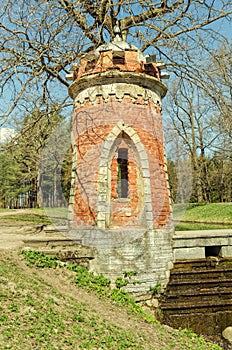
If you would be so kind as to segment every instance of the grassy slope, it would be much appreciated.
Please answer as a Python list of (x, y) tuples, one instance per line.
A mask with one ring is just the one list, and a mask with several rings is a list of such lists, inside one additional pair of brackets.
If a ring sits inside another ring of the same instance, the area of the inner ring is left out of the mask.
[(191, 229), (215, 229), (232, 228), (232, 204), (211, 203), (211, 204), (192, 206), (190, 205), (186, 211), (186, 207), (176, 206), (174, 209), (174, 218), (176, 221), (176, 230)]
[(202, 338), (198, 338), (189, 331), (177, 331), (159, 324), (150, 324), (127, 312), (124, 308), (118, 306), (107, 298), (99, 298), (93, 293), (80, 288), (72, 283), (74, 276), (72, 272), (60, 267), (55, 269), (47, 268), (41, 269), (27, 267), (23, 258), (15, 253), (0, 252), (0, 349), (21, 349), (25, 350), (38, 349), (43, 350), (68, 349), (72, 350), (79, 349), (116, 349), (120, 350), (127, 349), (140, 350), (144, 349), (167, 350), (172, 349), (176, 350), (199, 349), (221, 349), (216, 345), (206, 343)]

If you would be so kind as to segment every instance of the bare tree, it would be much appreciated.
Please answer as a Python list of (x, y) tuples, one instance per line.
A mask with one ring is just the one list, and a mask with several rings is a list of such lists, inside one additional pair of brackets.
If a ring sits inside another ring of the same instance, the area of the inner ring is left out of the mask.
[(218, 125), (221, 131), (224, 135), (223, 151), (227, 150), (231, 154), (232, 120), (232, 41), (226, 41), (219, 48), (212, 57), (212, 60), (207, 70), (208, 78), (210, 82), (210, 91), (209, 95), (213, 96), (216, 101), (216, 105), (219, 111)]
[(181, 79), (171, 86), (169, 97), (169, 102), (166, 110), (167, 114), (166, 118), (167, 142), (172, 142), (172, 151), (175, 147), (173, 135), (177, 135), (185, 151), (184, 157), (190, 157), (192, 166), (193, 182), (193, 195), (197, 202), (211, 202), (210, 181), (210, 173), (209, 164), (213, 154), (219, 147), (223, 148), (225, 138), (218, 124), (219, 113), (209, 96), (204, 91), (197, 89), (192, 84)]
[(204, 75), (199, 60), (195, 59), (196, 55), (203, 57), (205, 55), (211, 56), (213, 47), (220, 38), (218, 33), (213, 28), (212, 24), (217, 21), (230, 20), (232, 11), (229, 0), (223, 0), (219, 2), (214, 0), (164, 0), (156, 1), (140, 0), (136, 1), (106, 0), (20, 0), (16, 2), (12, 0), (1, 0), (0, 21), (0, 85), (1, 97), (0, 108), (1, 124), (5, 122), (9, 115), (18, 117), (21, 113), (25, 115), (25, 109), (29, 110), (36, 100), (37, 109), (42, 105), (57, 102), (63, 105), (67, 103), (67, 83), (65, 76), (72, 63), (77, 60), (82, 53), (95, 48), (103, 42), (108, 41), (114, 37), (114, 27), (117, 22), (120, 27), (123, 38), (137, 45), (143, 52), (148, 50), (166, 61), (172, 71), (177, 74), (181, 74), (200, 85)]
[[(0, 203), (3, 199), (4, 206), (38, 206), (38, 184), (40, 184), (42, 175), (41, 166), (41, 160), (44, 150), (50, 139), (51, 134), (59, 124), (59, 128), (56, 133), (58, 138), (65, 127), (61, 128), (61, 123), (65, 124), (64, 117), (59, 113), (59, 109), (55, 104), (50, 110), (46, 109), (43, 111), (39, 110), (35, 110), (24, 117), (19, 128), (19, 132), (14, 135), (9, 141), (2, 145), (1, 151), (0, 174), (1, 189), (0, 198)], [(62, 147), (60, 138), (56, 145), (57, 150)], [(52, 162), (53, 153), (51, 151), (48, 158)], [(65, 135), (68, 143), (67, 131)]]

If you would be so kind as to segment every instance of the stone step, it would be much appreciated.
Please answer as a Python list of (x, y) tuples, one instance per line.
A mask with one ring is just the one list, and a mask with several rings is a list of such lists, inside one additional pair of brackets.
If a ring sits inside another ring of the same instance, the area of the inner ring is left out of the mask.
[(232, 283), (232, 282), (231, 278), (225, 278), (223, 279), (211, 279), (199, 280), (189, 281), (184, 280), (172, 282), (173, 281), (169, 282), (167, 290), (169, 293), (171, 289), (176, 291), (176, 293), (181, 293), (187, 291), (200, 291), (203, 289), (209, 289), (207, 288), (215, 289), (219, 288), (222, 289), (225, 287), (231, 287)]
[(221, 310), (211, 312), (207, 312), (207, 309), (199, 309), (199, 312), (195, 312), (191, 313), (180, 313), (178, 309), (176, 313), (174, 311), (170, 314), (167, 314), (163, 317), (162, 322), (174, 328), (188, 328), (200, 335), (202, 334), (221, 337), (222, 331), (227, 327), (232, 324), (232, 311), (219, 311)]
[(183, 271), (191, 271), (201, 269), (199, 270), (215, 268), (223, 266), (232, 268), (232, 260), (231, 258), (211, 257), (207, 257), (209, 258), (197, 259), (181, 260), (177, 260), (174, 264), (174, 270)]
[(42, 237), (26, 239), (23, 240), (24, 244), (24, 246), (34, 248), (41, 248), (45, 247), (54, 248), (58, 248), (56, 247), (63, 248), (73, 246), (74, 246), (81, 243), (81, 241), (75, 241), (69, 238), (65, 237), (58, 237), (50, 236), (52, 237), (46, 236), (48, 237), (44, 236)]
[(59, 225), (61, 226), (55, 225), (46, 225), (43, 229), (44, 232), (47, 233), (67, 233), (68, 231), (68, 226), (64, 225)]
[(57, 256), (59, 260), (66, 262), (74, 262), (80, 265), (88, 267), (89, 261), (94, 259), (94, 248), (86, 246), (67, 238), (57, 237), (45, 237), (47, 238), (42, 238), (24, 239), (24, 246), (23, 250), (38, 250), (42, 252), (47, 255), (53, 255)]
[(232, 293), (231, 289), (229, 290), (225, 290), (218, 292), (213, 293), (211, 292), (202, 292), (198, 294), (196, 292), (195, 294), (187, 293), (184, 295), (168, 295), (162, 304), (163, 305), (168, 306), (173, 306), (184, 303), (188, 305), (204, 303), (203, 304), (208, 303), (208, 301), (212, 301), (213, 299), (214, 303), (216, 303), (224, 301), (224, 302), (231, 301), (232, 299)]
[(184, 280), (185, 281), (189, 281), (196, 280), (196, 278), (199, 280), (203, 281), (207, 279), (218, 279), (231, 278), (232, 280), (232, 268), (216, 268), (218, 269), (213, 269), (197, 271), (196, 270), (190, 271), (180, 271), (172, 270), (170, 276), (172, 282), (176, 282)]
[(200, 334), (203, 332), (210, 335), (221, 334), (223, 329), (232, 323), (232, 259), (227, 259), (214, 257), (214, 258), (184, 261), (179, 261), (174, 264), (174, 268), (171, 272), (170, 276), (170, 280), (165, 293), (161, 298), (159, 307), (162, 315), (161, 321), (175, 328), (184, 327), (189, 328)]
[(160, 309), (166, 313), (169, 312), (171, 313), (176, 312), (180, 313), (207, 312), (228, 311), (232, 311), (232, 300), (230, 299), (228, 300), (224, 300), (218, 301), (212, 300), (195, 302), (195, 303), (191, 302), (191, 300), (187, 302), (178, 302), (177, 304), (173, 303), (167, 303), (161, 304)]
[[(76, 259), (84, 257), (86, 257), (90, 259), (93, 259), (93, 249), (89, 247), (81, 246), (75, 246), (64, 249), (60, 250), (61, 249), (49, 249), (46, 247), (42, 249), (39, 250), (46, 255), (50, 256), (54, 256), (55, 255), (61, 260)], [(24, 248), (21, 251), (28, 250), (28, 247)]]
[(177, 300), (191, 298), (201, 298), (201, 301), (203, 298), (216, 297), (229, 299), (227, 298), (231, 298), (232, 301), (232, 290), (231, 286), (222, 288), (219, 285), (216, 289), (210, 288), (203, 288), (199, 291), (193, 290), (192, 291), (186, 290), (181, 294), (176, 292), (176, 290), (171, 289), (165, 296), (166, 300), (174, 300), (175, 303), (175, 299)]

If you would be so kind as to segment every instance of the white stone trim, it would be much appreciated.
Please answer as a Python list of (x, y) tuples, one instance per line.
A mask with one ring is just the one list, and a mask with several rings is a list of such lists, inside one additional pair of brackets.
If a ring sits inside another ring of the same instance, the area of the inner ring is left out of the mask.
[(71, 225), (72, 222), (74, 217), (74, 213), (75, 189), (77, 182), (77, 160), (78, 162), (77, 156), (77, 152), (76, 148), (75, 139), (73, 131), (71, 133), (71, 143), (73, 151), (72, 160), (71, 182), (70, 193), (69, 201), (68, 214), (68, 220)]
[(79, 105), (83, 105), (88, 98), (91, 104), (95, 104), (96, 101), (99, 96), (102, 96), (103, 100), (107, 103), (111, 95), (115, 95), (118, 100), (122, 101), (123, 97), (126, 96), (130, 97), (133, 103), (136, 103), (137, 99), (140, 98), (146, 103), (151, 99), (154, 104), (161, 107), (161, 100), (160, 95), (157, 91), (153, 91), (148, 88), (131, 83), (113, 83), (109, 84), (105, 84), (93, 86), (88, 87), (78, 93), (75, 99), (75, 106)]
[[(113, 84), (117, 84), (126, 83), (128, 87), (128, 85), (136, 85), (155, 92), (162, 98), (166, 95), (167, 89), (166, 85), (161, 81), (155, 77), (144, 73), (108, 70), (110, 71), (89, 74), (91, 75), (85, 75), (80, 78), (75, 80), (69, 87), (69, 94), (71, 98), (75, 99), (80, 92), (85, 90), (91, 86), (102, 86), (107, 83), (110, 87)], [(127, 87), (126, 91), (130, 91)]]
[[(115, 142), (117, 138), (123, 130), (130, 138), (134, 145), (138, 153), (139, 158), (141, 166), (143, 183), (144, 183), (144, 198), (145, 214), (146, 224), (148, 229), (152, 229), (153, 225), (153, 221), (152, 202), (150, 188), (150, 175), (147, 171), (149, 168), (149, 164), (147, 154), (145, 149), (139, 137), (133, 128), (127, 125), (125, 125), (123, 121), (120, 121), (111, 131), (108, 136), (103, 145), (100, 160), (99, 168), (98, 191), (97, 218), (97, 224), (98, 228), (105, 229), (109, 223), (110, 215), (111, 192), (107, 188), (111, 188), (111, 184), (110, 153)], [(141, 153), (143, 157), (141, 159)]]

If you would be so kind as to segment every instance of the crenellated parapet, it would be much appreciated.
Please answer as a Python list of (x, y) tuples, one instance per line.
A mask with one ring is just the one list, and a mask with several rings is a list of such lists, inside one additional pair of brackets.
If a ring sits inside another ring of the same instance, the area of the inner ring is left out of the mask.
[(76, 81), (85, 76), (100, 73), (111, 71), (120, 72), (130, 72), (142, 74), (153, 77), (160, 81), (168, 77), (167, 73), (162, 72), (166, 65), (161, 61), (157, 61), (155, 55), (145, 56), (133, 45), (127, 43), (118, 38), (112, 42), (107, 44), (101, 45), (96, 51), (83, 55), (80, 60), (79, 64), (74, 64), (72, 70), (73, 70), (73, 74), (69, 76), (70, 80)]
[[(95, 86), (91, 86), (84, 88), (80, 90), (80, 86), (78, 86), (79, 92), (76, 96), (74, 104), (74, 109), (84, 105), (89, 104), (93, 105), (101, 103), (108, 103), (113, 101), (136, 104), (152, 105), (156, 108), (159, 108), (161, 111), (161, 100), (159, 92), (131, 83), (127, 83), (123, 82), (118, 83), (114, 81), (113, 83), (104, 84)], [(74, 92), (75, 87), (72, 91)]]

